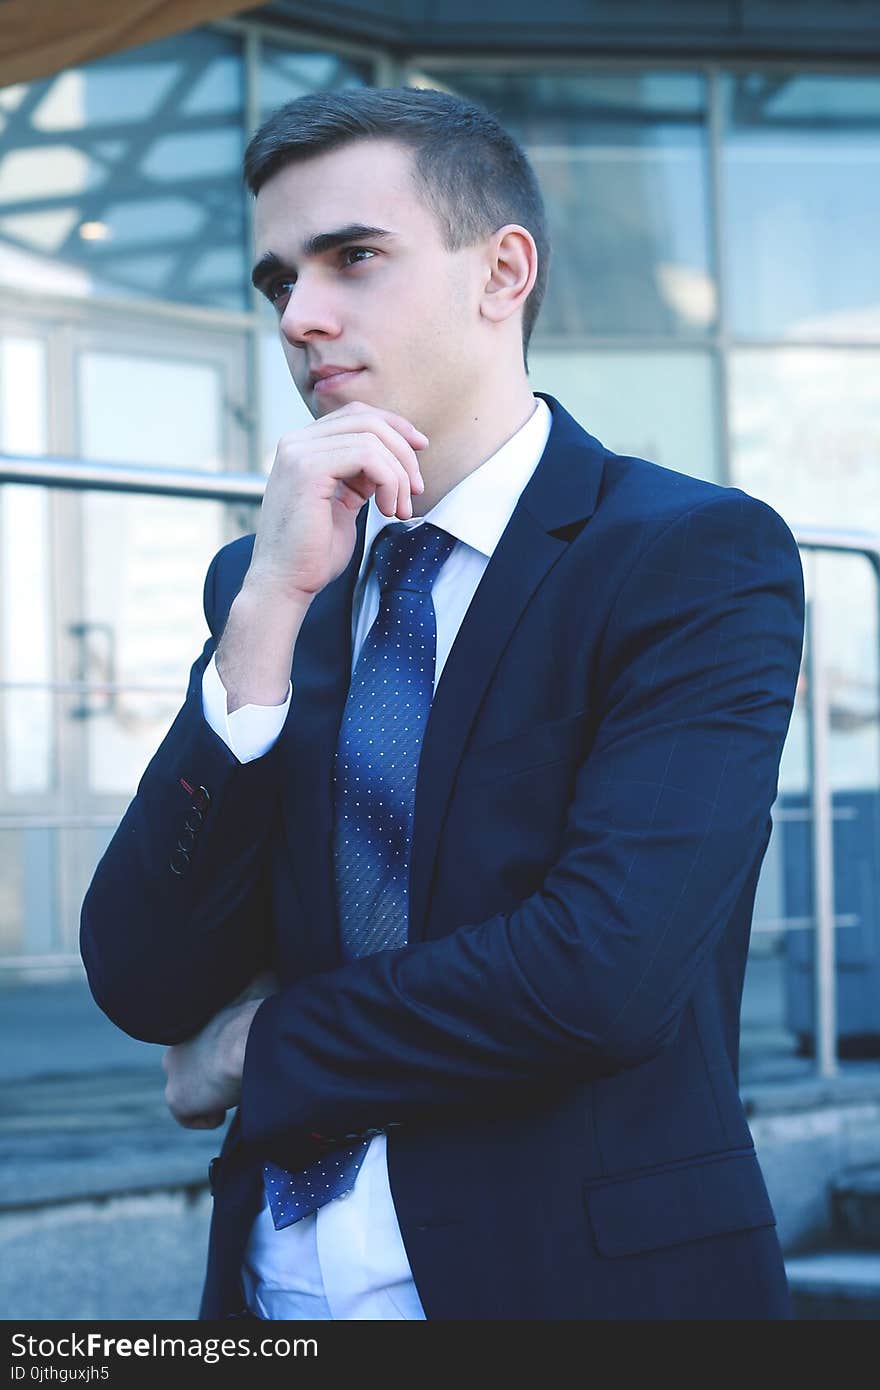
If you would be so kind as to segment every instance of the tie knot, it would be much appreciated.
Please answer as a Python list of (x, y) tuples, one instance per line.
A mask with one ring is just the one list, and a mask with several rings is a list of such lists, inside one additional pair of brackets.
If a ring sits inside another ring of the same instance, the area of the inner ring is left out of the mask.
[(430, 592), (442, 566), (454, 547), (455, 538), (427, 521), (417, 527), (409, 528), (402, 523), (395, 523), (384, 528), (373, 544), (373, 560), (382, 594), (388, 589)]

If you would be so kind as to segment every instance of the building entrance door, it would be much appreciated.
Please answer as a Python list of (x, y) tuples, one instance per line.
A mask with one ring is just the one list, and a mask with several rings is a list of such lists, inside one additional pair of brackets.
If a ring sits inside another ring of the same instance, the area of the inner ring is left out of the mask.
[[(228, 539), (252, 527), (252, 513), (209, 501), (10, 485), (0, 489), (3, 583), (0, 598), (0, 860), (0, 964), (15, 971), (78, 968), (77, 934), (80, 904), (95, 865), (183, 698), (188, 670), (207, 635), (201, 604), (202, 581), (212, 554)], [(136, 332), (119, 324), (49, 323), (41, 334), (30, 322), (26, 333), (12, 322), (0, 323), (0, 447), (6, 453), (50, 453), (86, 460), (192, 471), (245, 472), (250, 454), (244, 336), (140, 326)]]

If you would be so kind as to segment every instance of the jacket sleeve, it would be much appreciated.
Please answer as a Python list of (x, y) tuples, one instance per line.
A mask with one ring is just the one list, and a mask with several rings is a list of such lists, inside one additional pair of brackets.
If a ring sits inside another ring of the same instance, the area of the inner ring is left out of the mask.
[[(203, 718), (201, 687), (203, 672), (213, 653), (237, 586), (228, 583), (232, 547), (226, 547), (213, 559), (205, 581), (204, 608), (211, 635), (191, 670), (185, 703), (140, 780), (137, 791), (94, 874), (81, 910), (80, 945), (91, 991), (100, 1007), (121, 1029), (144, 1041), (171, 1044), (192, 1036), (268, 964), (267, 868), (270, 839), (279, 822), (274, 752), (242, 765)], [(220, 569), (224, 572), (225, 597), (220, 597)]]
[(635, 559), (606, 623), (592, 699), (601, 711), (594, 741), (578, 769), (561, 850), (537, 892), (508, 912), (296, 982), (264, 1002), (255, 1015), (247, 1046), (240, 1113), (244, 1138), (261, 1144), (290, 1143), (311, 1130), (335, 1137), (505, 1099), (565, 1076), (590, 1079), (638, 1065), (672, 1042), (685, 1006), (766, 846), (781, 752), (792, 710), (803, 636), (803, 581), (798, 551), (790, 531), (772, 509), (732, 488), (663, 526)]

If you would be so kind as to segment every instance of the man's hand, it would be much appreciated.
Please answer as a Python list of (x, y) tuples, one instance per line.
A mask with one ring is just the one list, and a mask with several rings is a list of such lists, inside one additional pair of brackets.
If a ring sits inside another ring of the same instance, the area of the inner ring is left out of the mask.
[(227, 1110), (238, 1103), (248, 1034), (252, 1020), (263, 999), (276, 988), (273, 977), (265, 975), (259, 977), (235, 1000), (211, 1019), (202, 1031), (190, 1040), (170, 1047), (163, 1056), (162, 1065), (166, 1075), (165, 1098), (171, 1113), (181, 1126), (193, 1129), (218, 1128), (225, 1120)]
[(264, 494), (252, 559), (244, 586), (266, 595), (297, 604), (307, 603), (347, 567), (356, 539), (356, 515), (372, 494), (382, 514), (406, 520), (413, 516), (411, 494), (425, 491), (416, 451), (426, 448), (429, 441), (411, 422), (399, 414), (359, 402), (351, 403), (281, 438)]
[(247, 704), (278, 705), (286, 699), (295, 643), (306, 614), (316, 594), (342, 573), (354, 552), (357, 514), (371, 495), (384, 515), (408, 520), (413, 514), (411, 496), (425, 491), (416, 451), (428, 447), (428, 438), (399, 414), (353, 401), (330, 414), (281, 438), (264, 494), (251, 562), (240, 591), (234, 600), (216, 654), (217, 671), (226, 690), (229, 713)]

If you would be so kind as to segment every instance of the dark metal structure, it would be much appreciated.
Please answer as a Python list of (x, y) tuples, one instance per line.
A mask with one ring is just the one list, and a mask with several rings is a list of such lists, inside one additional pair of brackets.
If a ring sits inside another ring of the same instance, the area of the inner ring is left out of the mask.
[(630, 54), (684, 58), (715, 56), (727, 59), (858, 59), (874, 63), (880, 53), (880, 4), (875, 0), (543, 0), (539, 5), (530, 0), (375, 0), (324, 0), (318, 8), (312, 0), (278, 0), (250, 14), (268, 23), (290, 25), (322, 35), (379, 42), (396, 52), (530, 54), (568, 53), (579, 56), (619, 56)]

